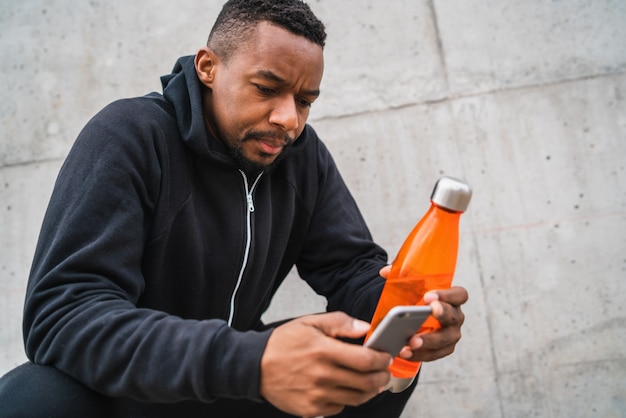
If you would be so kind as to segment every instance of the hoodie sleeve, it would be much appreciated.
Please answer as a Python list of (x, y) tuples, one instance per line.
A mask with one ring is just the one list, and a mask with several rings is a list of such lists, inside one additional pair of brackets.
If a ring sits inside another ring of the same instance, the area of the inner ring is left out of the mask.
[(148, 239), (155, 205), (160, 191), (161, 162), (166, 151), (152, 139), (161, 134), (155, 126), (140, 125), (136, 120), (157, 120), (163, 110), (153, 104), (139, 106), (147, 99), (133, 99), (112, 104), (89, 122), (78, 138), (59, 174), (43, 224), (33, 263), (26, 296), (23, 327), (27, 355), (35, 363), (52, 365), (100, 393), (154, 402), (172, 402), (184, 400), (211, 401), (218, 397), (259, 399), (260, 359), (270, 332), (237, 332), (221, 320), (197, 320), (183, 319), (160, 311), (136, 307), (146, 283), (141, 267), (143, 249)]
[(387, 262), (387, 253), (373, 241), (369, 230), (356, 203), (341, 176), (329, 152), (322, 142), (318, 140), (317, 158), (318, 164), (317, 188), (318, 192), (312, 213), (310, 227), (298, 263), (299, 273), (311, 286), (316, 292), (327, 297), (329, 311), (341, 310), (353, 316), (367, 321), (371, 320), (385, 280), (379, 276), (379, 271)]

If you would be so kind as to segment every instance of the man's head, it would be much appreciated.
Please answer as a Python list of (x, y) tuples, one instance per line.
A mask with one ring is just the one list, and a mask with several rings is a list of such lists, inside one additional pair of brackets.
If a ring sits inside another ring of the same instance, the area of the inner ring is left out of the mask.
[(207, 128), (230, 149), (246, 171), (258, 171), (274, 163), (285, 147), (291, 144), (303, 131), (312, 102), (317, 98), (323, 72), (323, 48), (325, 40), (324, 26), (313, 14), (305, 3), (299, 0), (236, 0), (226, 3), (215, 24), (206, 47), (199, 50), (196, 56), (195, 63), (199, 79), (206, 87), (203, 106)]
[(312, 42), (324, 47), (326, 38), (325, 28), (323, 24), (313, 13), (307, 4), (300, 0), (231, 0), (224, 5), (210, 33), (207, 45), (226, 60), (249, 35), (249, 32), (255, 28), (259, 22), (266, 21), (283, 28), (294, 34), (302, 36)]

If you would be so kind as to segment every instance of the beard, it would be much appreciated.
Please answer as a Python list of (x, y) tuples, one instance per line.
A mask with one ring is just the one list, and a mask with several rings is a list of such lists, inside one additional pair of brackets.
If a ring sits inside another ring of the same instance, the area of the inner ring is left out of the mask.
[(268, 172), (272, 171), (276, 163), (279, 159), (280, 155), (273, 161), (268, 165), (252, 161), (245, 157), (240, 147), (236, 147), (230, 149), (231, 156), (236, 162), (240, 169), (249, 176), (254, 176), (263, 171)]
[[(254, 131), (247, 134), (237, 142), (239, 146), (230, 147), (230, 152), (232, 157), (236, 162), (241, 170), (249, 176), (253, 176), (258, 174), (262, 171), (268, 173), (274, 170), (277, 164), (282, 158), (286, 149), (293, 144), (294, 140), (286, 134), (281, 137), (272, 132), (264, 132)], [(255, 139), (261, 137), (268, 137), (281, 140), (285, 143), (281, 152), (271, 163), (265, 164), (252, 161), (244, 155), (241, 145), (247, 141)]]

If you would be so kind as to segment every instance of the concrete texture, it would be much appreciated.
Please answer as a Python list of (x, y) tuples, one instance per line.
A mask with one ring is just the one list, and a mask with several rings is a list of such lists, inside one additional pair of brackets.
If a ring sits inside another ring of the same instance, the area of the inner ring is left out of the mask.
[[(424, 366), (422, 381), (403, 416), (516, 417), (626, 417), (626, 171), (626, 3), (618, 0), (521, 1), (466, 0), (320, 1), (309, 2), (326, 24), (329, 34), (322, 96), (314, 107), (311, 122), (326, 141), (362, 209), (375, 238), (392, 254), (427, 208), (430, 189), (442, 173), (466, 179), (475, 189), (474, 198), (461, 223), (461, 241), (456, 282), (470, 290), (463, 338), (453, 356)], [(178, 55), (193, 54), (204, 42), (222, 1), (153, 2), (150, 6), (121, 0), (77, 3), (66, 0), (29, 0), (0, 4), (0, 80), (3, 86), (0, 119), (0, 375), (25, 360), (21, 343), (21, 313), (24, 291), (40, 223), (58, 170), (78, 131), (96, 111), (112, 100), (160, 89), (158, 77), (168, 72)], [(292, 273), (265, 316), (269, 320), (323, 310), (326, 304)]]

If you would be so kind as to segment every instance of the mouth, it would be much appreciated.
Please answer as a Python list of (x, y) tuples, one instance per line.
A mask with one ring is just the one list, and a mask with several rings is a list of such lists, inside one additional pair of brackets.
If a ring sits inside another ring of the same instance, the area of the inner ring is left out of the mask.
[(262, 153), (270, 155), (276, 155), (280, 154), (286, 145), (284, 141), (278, 141), (262, 138), (256, 139), (256, 141)]
[(295, 141), (288, 135), (270, 131), (262, 131), (251, 131), (245, 136), (241, 142), (244, 143), (249, 141), (255, 144), (256, 152), (260, 153), (262, 156), (271, 157), (277, 157), (283, 150)]

